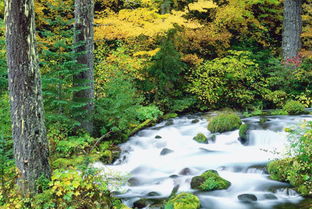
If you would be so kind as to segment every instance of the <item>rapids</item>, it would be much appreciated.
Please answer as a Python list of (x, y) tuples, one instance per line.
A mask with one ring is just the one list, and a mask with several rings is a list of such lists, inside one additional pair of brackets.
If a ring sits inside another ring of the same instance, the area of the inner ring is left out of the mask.
[[(192, 192), (200, 198), (202, 209), (254, 209), (295, 208), (304, 199), (290, 188), (288, 184), (270, 180), (266, 168), (267, 162), (286, 152), (288, 147), (287, 134), (283, 128), (294, 126), (304, 120), (312, 120), (312, 116), (307, 115), (299, 116), (268, 116), (266, 122), (261, 124), (258, 117), (244, 118), (243, 122), (249, 125), (248, 140), (243, 144), (239, 141), (238, 130), (215, 135), (215, 140), (210, 139), (208, 144), (201, 144), (192, 139), (196, 134), (201, 133), (211, 136), (207, 128), (208, 121), (202, 115), (197, 114), (177, 118), (162, 122), (153, 127), (145, 129), (130, 137), (128, 141), (121, 145), (122, 153), (119, 159), (112, 165), (104, 165), (99, 162), (94, 165), (105, 172), (120, 172), (129, 176), (128, 184), (118, 188), (125, 193), (115, 192), (117, 196), (122, 198), (127, 205), (131, 207), (133, 202), (141, 198), (167, 198), (175, 186), (179, 185), (179, 192)], [(190, 181), (193, 176), (198, 175), (209, 169), (216, 169), (221, 176), (232, 183), (228, 189), (209, 192), (199, 192), (190, 188)], [(254, 194), (258, 200), (252, 203), (242, 202), (237, 197), (241, 194)], [(287, 204), (289, 207), (282, 206)]]

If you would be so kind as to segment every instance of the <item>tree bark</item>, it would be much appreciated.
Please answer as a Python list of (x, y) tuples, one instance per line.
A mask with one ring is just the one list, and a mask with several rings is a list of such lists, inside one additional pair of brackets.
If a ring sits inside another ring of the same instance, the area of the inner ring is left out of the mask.
[(76, 49), (76, 53), (83, 53), (77, 57), (77, 63), (86, 65), (87, 70), (83, 71), (78, 74), (74, 75), (74, 86), (79, 87), (85, 87), (85, 89), (74, 93), (74, 101), (82, 101), (88, 103), (82, 108), (85, 113), (82, 117), (78, 117), (77, 120), (81, 123), (81, 127), (85, 129), (92, 134), (93, 130), (93, 122), (92, 118), (94, 107), (94, 75), (93, 71), (94, 65), (94, 57), (93, 53), (94, 45), (94, 32), (93, 28), (94, 18), (94, 4), (93, 0), (75, 0), (75, 41), (79, 46), (82, 42), (82, 45)]
[(50, 168), (48, 160), (48, 143), (44, 121), (44, 114), (42, 98), (41, 82), (35, 45), (35, 33), (34, 0), (6, 0), (6, 11), (5, 15), (6, 23), (6, 34), (7, 60), (9, 71), (9, 86), (12, 124), (12, 133), (14, 141), (14, 154), (16, 163), (19, 173), (18, 184), (21, 191), (24, 196), (30, 196), (34, 193), (38, 192), (38, 188), (35, 181), (42, 176), (50, 178)]
[(300, 36), (302, 31), (302, 21), (301, 17), (302, 5), (302, 0), (285, 0), (284, 3), (284, 14), (283, 27), (282, 42), (283, 58), (284, 60), (291, 59), (297, 56), (301, 48), (301, 40)]

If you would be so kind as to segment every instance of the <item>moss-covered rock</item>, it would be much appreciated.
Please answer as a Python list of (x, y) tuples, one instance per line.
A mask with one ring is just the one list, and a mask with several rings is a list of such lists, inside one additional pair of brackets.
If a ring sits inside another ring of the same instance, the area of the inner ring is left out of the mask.
[(247, 134), (249, 129), (249, 126), (246, 124), (241, 124), (241, 126), (239, 128), (239, 141), (244, 145), (248, 144)]
[(194, 138), (193, 136), (193, 140), (194, 140), (200, 143), (207, 143), (208, 140), (206, 136), (202, 133), (198, 133)]
[(288, 114), (293, 115), (301, 114), (305, 112), (305, 108), (304, 105), (299, 102), (299, 101), (290, 100), (283, 106), (283, 110), (287, 112)]
[(165, 209), (199, 209), (200, 207), (200, 201), (198, 197), (190, 193), (181, 193), (177, 195), (176, 195), (168, 200), (168, 201), (165, 205)]
[(227, 189), (231, 184), (230, 182), (226, 180), (219, 176), (218, 172), (214, 170), (209, 170), (198, 176), (196, 176), (192, 178), (191, 183), (191, 188), (193, 189), (197, 189), (203, 191), (210, 191), (214, 190)]
[[(312, 197), (312, 187), (311, 172), (308, 170), (312, 167), (310, 166), (309, 168), (309, 165), (301, 162), (295, 157), (291, 158), (288, 158), (272, 161), (268, 164), (268, 170), (271, 179), (284, 182), (287, 182), (291, 184), (297, 192), (298, 192), (303, 196)], [(306, 171), (304, 170), (309, 169)]]
[(247, 124), (242, 124), (241, 126), (240, 124), (239, 131), (239, 136), (241, 140), (246, 141), (247, 139), (247, 134), (249, 127)]
[(223, 133), (221, 132), (231, 131), (239, 128), (242, 123), (240, 117), (235, 113), (231, 113), (227, 112), (229, 113), (222, 113), (212, 118), (211, 119), (208, 125), (208, 130), (213, 133), (218, 132)]
[(267, 166), (267, 169), (270, 175), (270, 178), (274, 180), (286, 182), (288, 181), (287, 179), (288, 173), (291, 169), (292, 165), (292, 161), (291, 158), (287, 158), (285, 159), (277, 160), (269, 162)]

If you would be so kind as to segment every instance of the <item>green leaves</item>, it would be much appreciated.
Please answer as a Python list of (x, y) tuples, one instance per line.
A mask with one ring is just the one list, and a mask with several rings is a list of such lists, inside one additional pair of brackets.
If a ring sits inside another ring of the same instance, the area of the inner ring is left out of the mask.
[(235, 107), (241, 107), (254, 101), (255, 96), (259, 93), (257, 89), (261, 85), (259, 80), (260, 74), (260, 70), (254, 60), (250, 58), (251, 53), (246, 51), (229, 51), (228, 57), (218, 58), (204, 63), (194, 70), (193, 74), (190, 78), (189, 92), (193, 93), (205, 103), (215, 107), (226, 106), (224, 105)]

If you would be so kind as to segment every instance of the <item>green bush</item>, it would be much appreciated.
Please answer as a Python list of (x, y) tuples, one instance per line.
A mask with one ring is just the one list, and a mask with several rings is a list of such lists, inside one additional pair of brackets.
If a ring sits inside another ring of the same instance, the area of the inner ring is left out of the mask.
[(274, 115), (287, 115), (288, 114), (285, 110), (279, 109), (277, 109), (269, 112), (271, 113), (269, 114)]
[(226, 106), (237, 107), (242, 107), (255, 101), (255, 96), (259, 94), (259, 90), (262, 84), (259, 82), (261, 73), (257, 65), (254, 60), (250, 58), (251, 53), (246, 51), (229, 51), (229, 55), (222, 58), (217, 58), (211, 61), (205, 62), (193, 71), (193, 75), (189, 78), (190, 84), (188, 90), (195, 95), (206, 104), (208, 104), (212, 107), (222, 107)]
[(54, 170), (50, 182), (48, 179), (46, 184), (44, 180), (45, 185), (40, 185), (47, 188), (41, 193), (36, 195), (31, 202), (32, 208), (40, 208), (55, 209), (53, 208), (63, 209), (74, 208), (72, 209), (93, 208), (112, 208), (112, 197), (111, 197), (107, 187), (107, 182), (103, 180), (103, 178), (98, 170), (94, 169), (87, 168), (82, 170), (82, 173), (74, 169), (68, 170), (58, 169), (60, 170)]
[(218, 132), (223, 133), (221, 132), (231, 131), (239, 128), (242, 122), (238, 115), (235, 113), (222, 113), (212, 118), (208, 125), (208, 130), (213, 133)]
[(194, 137), (193, 138), (194, 140), (200, 143), (206, 143), (207, 142), (207, 138), (203, 133), (199, 133)]
[(134, 86), (131, 79), (122, 73), (118, 73), (115, 77), (111, 77), (103, 87), (104, 97), (100, 98), (96, 101), (96, 113), (95, 117), (97, 125), (99, 128), (102, 135), (106, 134), (106, 133), (111, 131), (120, 136), (127, 133), (135, 125), (139, 123), (139, 118), (155, 117), (159, 112), (155, 109), (153, 109), (154, 114), (146, 115), (146, 109), (144, 110), (140, 104), (142, 103), (143, 99), (139, 94), (138, 96), (137, 90)]
[(289, 139), (291, 143), (291, 147), (289, 153), (289, 158), (281, 159), (268, 163), (268, 170), (270, 174), (272, 179), (276, 180), (290, 182), (301, 195), (306, 196), (312, 196), (312, 178), (311, 174), (312, 166), (312, 122), (306, 122), (293, 129), (287, 129), (288, 132), (290, 132)]
[(270, 177), (271, 179), (280, 181), (287, 182), (288, 175), (287, 174), (289, 170), (291, 170), (292, 159), (291, 158), (287, 158), (285, 159), (272, 161), (268, 163), (267, 167), (268, 169), (269, 174), (270, 172)]
[(191, 183), (191, 188), (193, 189), (197, 189), (203, 191), (210, 191), (214, 190), (227, 189), (231, 184), (230, 182), (220, 177), (217, 171), (212, 170), (208, 170), (199, 176), (196, 176), (192, 178)]
[(173, 197), (166, 203), (165, 208), (166, 209), (199, 209), (200, 207), (200, 201), (198, 197), (192, 194), (188, 193), (181, 193)]
[(150, 105), (148, 106), (141, 106), (137, 111), (137, 116), (140, 121), (143, 121), (149, 119), (151, 120), (155, 120), (159, 118), (159, 117), (163, 115), (163, 112), (159, 110), (160, 109), (156, 106), (154, 105)]
[(299, 101), (289, 100), (291, 101), (287, 101), (283, 108), (283, 110), (287, 112), (288, 114), (293, 115), (300, 114), (305, 112), (305, 108), (303, 104), (302, 105)]

